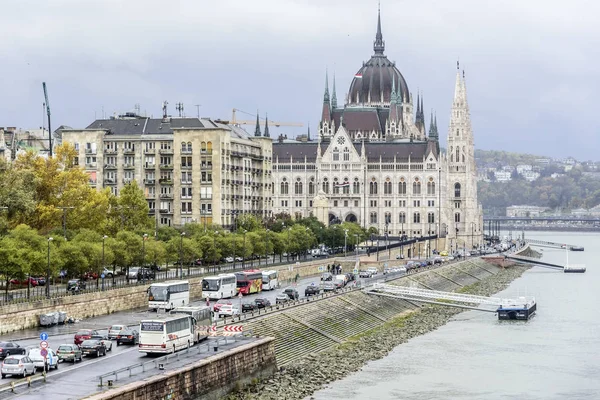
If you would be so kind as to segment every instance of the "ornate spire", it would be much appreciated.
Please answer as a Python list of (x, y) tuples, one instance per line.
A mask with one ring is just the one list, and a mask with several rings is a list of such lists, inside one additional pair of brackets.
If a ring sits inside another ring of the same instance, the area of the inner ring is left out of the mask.
[(266, 114), (265, 122), (265, 126), (264, 137), (270, 137), (268, 123), (268, 115)]
[(326, 79), (325, 84), (324, 99), (324, 103), (330, 104), (330, 98), (328, 84), (328, 72), (326, 69)]
[(261, 136), (261, 132), (259, 120), (259, 113), (257, 109), (256, 122), (256, 124), (254, 136), (256, 137), (260, 137)]
[(335, 78), (335, 73), (334, 71), (333, 80), (333, 88), (332, 93), (331, 104), (332, 110), (335, 110), (337, 107), (336, 85)]
[(418, 123), (420, 120), (421, 111), (420, 110), (420, 95), (418, 91), (417, 96), (417, 107), (415, 115), (415, 123)]
[(377, 29), (376, 38), (374, 42), (374, 53), (378, 55), (383, 55), (385, 48), (385, 42), (383, 41), (381, 27), (380, 8), (380, 4), (378, 7), (378, 12)]
[(421, 94), (421, 99), (420, 110), (421, 114), (420, 117), (421, 121), (425, 126), (424, 111), (423, 100), (424, 96), (422, 95)]
[(436, 120), (434, 120), (434, 114), (432, 110), (431, 115), (429, 131), (429, 138), (433, 140), (438, 140), (439, 136), (438, 134)]
[(396, 75), (392, 74), (392, 88), (390, 102), (392, 104), (396, 104), (397, 102), (397, 97), (395, 83), (395, 76)]
[(310, 141), (311, 140), (310, 135), (310, 123), (308, 123), (307, 136), (307, 141)]

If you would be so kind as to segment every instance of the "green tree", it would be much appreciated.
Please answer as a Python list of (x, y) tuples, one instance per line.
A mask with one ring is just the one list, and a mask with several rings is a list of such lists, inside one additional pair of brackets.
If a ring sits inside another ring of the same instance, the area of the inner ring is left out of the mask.
[(149, 216), (149, 208), (143, 190), (139, 188), (135, 180), (122, 188), (116, 200), (116, 204), (113, 211), (113, 218), (120, 219), (120, 228), (123, 230), (137, 231), (150, 230), (154, 228), (154, 219)]

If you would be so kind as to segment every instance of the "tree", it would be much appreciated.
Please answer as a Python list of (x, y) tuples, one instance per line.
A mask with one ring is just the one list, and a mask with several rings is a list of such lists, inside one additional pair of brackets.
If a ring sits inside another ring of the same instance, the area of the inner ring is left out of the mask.
[[(81, 243), (75, 243), (66, 241), (60, 245), (58, 250), (62, 263), (62, 267), (70, 277), (79, 277), (89, 271), (89, 260), (82, 250)], [(92, 246), (92, 244), (85, 242), (89, 250)], [(92, 256), (89, 253), (88, 256)]]
[(8, 163), (3, 158), (0, 162), (0, 206), (8, 208), (0, 212), (0, 217), (4, 223), (12, 219), (16, 221), (17, 217), (27, 215), (33, 212), (36, 206), (35, 195), (35, 175), (30, 171), (17, 169), (14, 164)]
[(143, 237), (129, 231), (121, 231), (116, 235), (116, 239), (110, 241), (110, 246), (114, 254), (115, 260), (115, 264), (129, 272), (129, 267), (135, 265), (142, 265), (142, 249)]
[(261, 222), (254, 216), (250, 214), (242, 214), (236, 218), (236, 226), (238, 231), (242, 230), (246, 230), (248, 232), (252, 232), (261, 229)]
[(121, 230), (137, 231), (150, 230), (154, 228), (154, 220), (149, 215), (149, 207), (142, 189), (138, 187), (137, 182), (134, 180), (122, 188), (117, 198), (111, 202), (111, 218), (114, 220), (110, 227), (114, 230), (115, 226), (119, 226)]

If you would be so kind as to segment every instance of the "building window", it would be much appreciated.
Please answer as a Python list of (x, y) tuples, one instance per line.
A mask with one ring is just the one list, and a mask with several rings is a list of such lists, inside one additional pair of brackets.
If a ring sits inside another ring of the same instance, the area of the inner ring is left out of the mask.
[(183, 199), (188, 198), (192, 198), (192, 188), (190, 187), (183, 187), (185, 188), (181, 188), (181, 198)]
[(192, 157), (181, 157), (181, 166), (184, 167), (192, 167)]
[(353, 194), (359, 194), (360, 192), (360, 183), (358, 179), (359, 178), (355, 178), (353, 184)]
[(460, 183), (455, 183), (454, 188), (454, 195), (455, 197), (460, 198), (461, 196), (461, 187)]
[(338, 201), (336, 200), (335, 199), (333, 203), (334, 207), (337, 207), (338, 205)]
[(338, 178), (334, 178), (333, 187), (333, 194), (339, 194), (339, 186)]
[(288, 207), (288, 201), (286, 200), (282, 200), (281, 202), (281, 206), (284, 207)]
[(455, 216), (455, 223), (459, 223), (461, 222), (460, 219), (461, 221), (460, 213), (455, 213), (454, 218)]
[(280, 185), (280, 191), (282, 195), (288, 195), (289, 193), (289, 185), (285, 177), (283, 180)]
[(333, 149), (333, 161), (339, 161), (339, 150), (337, 147)]
[(327, 179), (328, 178), (324, 178), (323, 182), (322, 187), (323, 192), (328, 194), (329, 192), (329, 183)]
[(419, 212), (415, 212), (413, 215), (413, 223), (420, 223), (420, 214)]
[(460, 160), (460, 150), (458, 146), (457, 145), (456, 152), (456, 162), (459, 162)]
[(343, 160), (345, 161), (349, 161), (350, 157), (350, 152), (348, 148), (344, 148), (343, 153)]
[(377, 224), (377, 213), (375, 212), (371, 212), (370, 215), (370, 223), (373, 224)]
[(357, 207), (359, 206), (359, 201), (357, 200), (354, 201), (354, 206)]
[(406, 216), (405, 212), (400, 212), (399, 217), (399, 223), (403, 224), (406, 223)]
[(377, 195), (378, 192), (377, 187), (377, 183), (376, 181), (372, 181), (371, 183), (370, 181), (370, 194), (373, 195)]
[(399, 200), (399, 207), (406, 207), (406, 200)]
[(393, 194), (392, 193), (392, 183), (390, 181), (386, 181), (385, 183), (384, 181), (384, 194), (389, 195)]
[(309, 195), (314, 195), (315, 193), (315, 185), (312, 177), (311, 180), (308, 185)]
[(298, 207), (302, 207), (302, 201), (300, 200), (296, 200), (295, 204), (297, 208)]
[(181, 183), (186, 184), (191, 184), (192, 182), (192, 172), (190, 171), (185, 171), (181, 173)]
[(431, 213), (428, 213), (428, 223), (432, 223), (431, 224), (435, 223), (435, 214), (433, 212), (429, 212)]
[(402, 181), (398, 183), (398, 194), (401, 195), (406, 195), (406, 182)]
[(302, 195), (303, 193), (303, 185), (300, 178), (297, 178), (297, 179), (294, 186), (296, 196), (297, 195)]
[(431, 181), (427, 183), (427, 195), (435, 195), (435, 182)]
[(414, 182), (413, 183), (413, 195), (421, 195), (421, 184), (418, 180)]
[(428, 207), (434, 207), (435, 205), (435, 201), (433, 200), (428, 200)]
[(370, 200), (370, 207), (377, 207), (377, 200)]
[(349, 194), (350, 192), (350, 184), (348, 180), (348, 178), (344, 178), (344, 181), (342, 185), (343, 194)]
[(181, 205), (181, 213), (184, 214), (191, 214), (192, 212), (192, 202), (182, 202)]
[(344, 200), (344, 207), (348, 207), (348, 201), (346, 200)]
[(414, 200), (413, 202), (413, 206), (416, 207), (420, 207), (420, 200)]
[(384, 216), (385, 219), (385, 223), (386, 225), (391, 223), (391, 214), (390, 212), (386, 212)]

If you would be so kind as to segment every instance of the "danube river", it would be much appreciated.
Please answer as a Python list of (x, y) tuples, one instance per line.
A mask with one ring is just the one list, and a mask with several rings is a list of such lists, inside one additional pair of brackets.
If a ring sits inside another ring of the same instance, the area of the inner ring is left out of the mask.
[[(538, 304), (537, 313), (530, 321), (498, 321), (494, 314), (475, 311), (463, 312), (446, 325), (435, 331), (414, 339), (396, 348), (386, 357), (365, 365), (362, 370), (330, 385), (312, 396), (316, 400), (343, 399), (347, 400), (382, 399), (454, 400), (497, 399), (543, 400), (554, 399), (600, 399), (600, 306), (599, 302), (600, 274), (600, 233), (527, 232), (525, 237), (585, 246), (585, 252), (568, 252), (569, 264), (586, 264), (586, 274), (570, 274), (538, 267), (532, 268), (498, 295), (504, 297), (534, 295)], [(567, 253), (563, 250), (543, 249), (543, 259), (562, 264), (566, 263)]]

